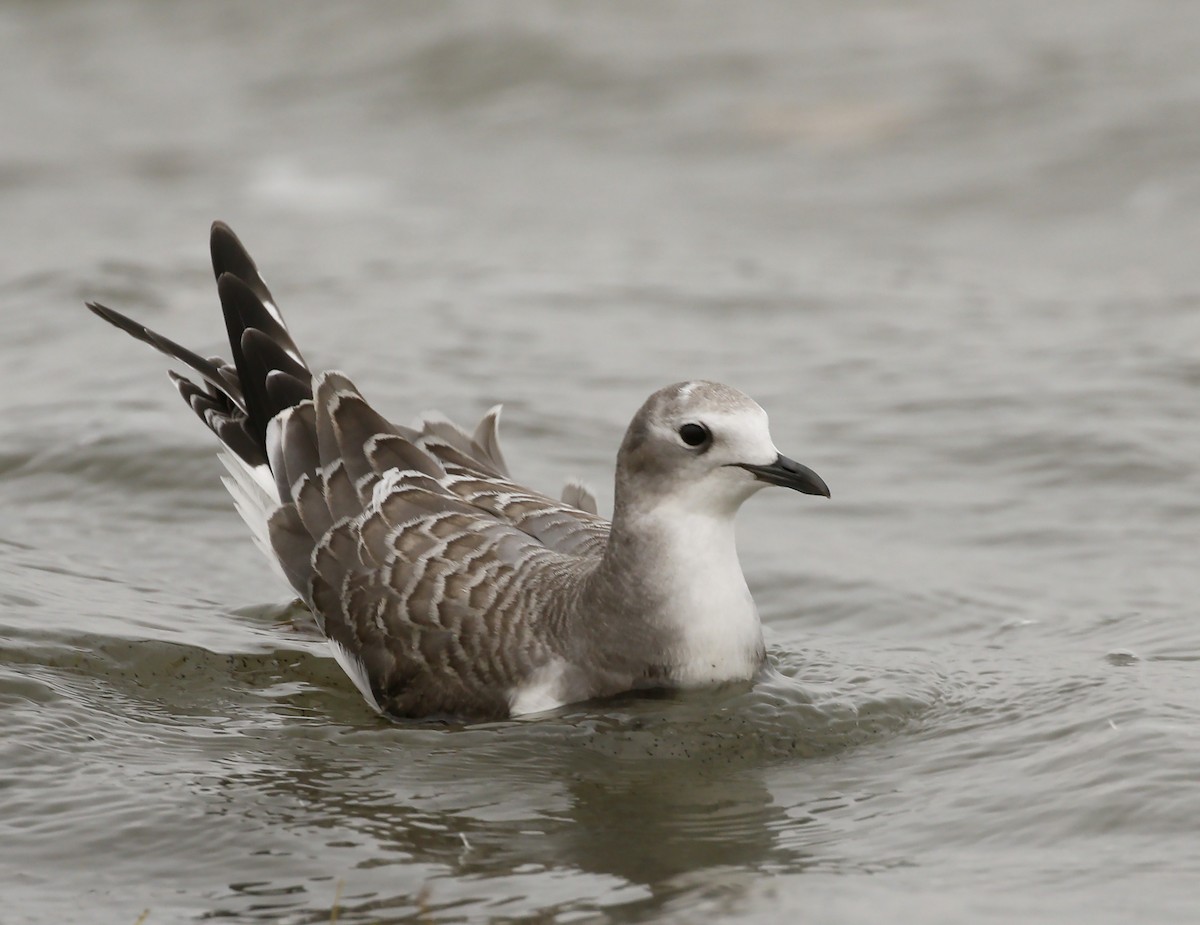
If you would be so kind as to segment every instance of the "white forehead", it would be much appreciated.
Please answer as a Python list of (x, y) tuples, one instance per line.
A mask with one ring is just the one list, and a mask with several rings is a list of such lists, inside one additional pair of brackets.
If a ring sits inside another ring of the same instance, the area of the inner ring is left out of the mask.
[(770, 434), (767, 415), (759, 406), (733, 412), (719, 411), (704, 414), (701, 419), (713, 433), (715, 443), (723, 449), (725, 453), (738, 461), (764, 465), (774, 461), (778, 453)]

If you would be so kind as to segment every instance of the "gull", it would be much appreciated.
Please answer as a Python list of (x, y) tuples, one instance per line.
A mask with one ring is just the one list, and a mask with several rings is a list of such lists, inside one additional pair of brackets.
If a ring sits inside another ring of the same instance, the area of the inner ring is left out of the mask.
[(752, 679), (766, 658), (760, 618), (740, 567), (733, 523), (741, 503), (767, 485), (828, 497), (829, 488), (815, 472), (776, 450), (763, 408), (735, 388), (702, 379), (669, 385), (653, 393), (634, 415), (617, 452), (613, 518), (604, 520), (590, 491), (570, 482), (558, 500), (512, 480), (498, 440), (499, 405), (490, 410), (471, 433), (436, 415), (406, 427), (387, 421), (341, 371), (310, 372), (253, 260), (228, 226), (218, 221), (211, 226), (211, 256), (233, 360), (201, 356), (110, 308), (89, 301), (91, 312), (189, 368), (194, 378), (169, 373), (182, 397), (220, 441), (226, 486), (257, 544), (311, 611), (339, 664), (371, 707), (388, 717), (474, 721), (526, 715), (637, 689), (697, 687)]

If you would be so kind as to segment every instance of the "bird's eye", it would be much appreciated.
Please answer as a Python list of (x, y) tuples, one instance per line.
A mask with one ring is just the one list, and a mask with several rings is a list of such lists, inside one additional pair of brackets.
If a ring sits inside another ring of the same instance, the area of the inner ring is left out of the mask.
[(686, 423), (680, 427), (678, 432), (681, 440), (689, 447), (698, 447), (709, 441), (711, 437), (710, 431), (704, 425), (695, 423)]

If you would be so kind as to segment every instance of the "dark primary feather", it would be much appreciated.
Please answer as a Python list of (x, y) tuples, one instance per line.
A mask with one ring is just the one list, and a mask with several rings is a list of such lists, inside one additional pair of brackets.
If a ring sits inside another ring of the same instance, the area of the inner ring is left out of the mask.
[(180, 361), (198, 373), (208, 382), (225, 393), (235, 404), (242, 405), (241, 391), (235, 376), (223, 374), (220, 361), (207, 359), (163, 336), (117, 311), (98, 303), (89, 301), (84, 303), (93, 313), (139, 340), (152, 346), (161, 352)]
[(178, 389), (193, 410), (231, 451), (253, 468), (267, 460), (266, 425), (279, 412), (311, 397), (311, 375), (283, 322), (270, 293), (243, 245), (226, 225), (217, 221), (211, 229), (210, 246), (233, 362), (207, 359), (116, 311), (90, 301), (86, 306), (106, 321), (196, 371), (209, 386), (207, 392), (183, 376), (171, 375)]
[(190, 380), (169, 370), (169, 375), (183, 398), (197, 415), (204, 421), (224, 445), (252, 467), (268, 462), (261, 448), (246, 426), (246, 417), (243, 409), (226, 393), (218, 390), (210, 384), (207, 389), (202, 389)]
[(274, 317), (278, 324), (277, 329), (266, 332), (281, 336), (281, 342), (288, 346), (298, 357), (299, 353), (286, 328), (275, 301), (252, 258), (235, 234), (224, 222), (215, 221), (210, 228), (210, 251), (215, 280), (219, 280), (222, 275), (229, 274), (243, 282)]
[(223, 273), (218, 279), (218, 288), (235, 365), (243, 389), (249, 430), (264, 447), (267, 422), (287, 406), (280, 407), (273, 401), (267, 389), (267, 376), (278, 369), (307, 386), (311, 375), (294, 349), (295, 357), (289, 355), (287, 346), (279, 342), (280, 331), (290, 345), (290, 337), (250, 286), (230, 273)]

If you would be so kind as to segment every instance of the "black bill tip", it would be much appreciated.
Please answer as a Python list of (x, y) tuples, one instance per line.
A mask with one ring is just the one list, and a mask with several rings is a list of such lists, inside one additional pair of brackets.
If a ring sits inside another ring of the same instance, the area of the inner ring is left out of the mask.
[(793, 489), (806, 494), (823, 496), (827, 498), (831, 497), (830, 490), (822, 478), (810, 468), (783, 455), (778, 455), (772, 463), (765, 465), (757, 465), (742, 463), (734, 464), (752, 473), (759, 480), (770, 484)]

